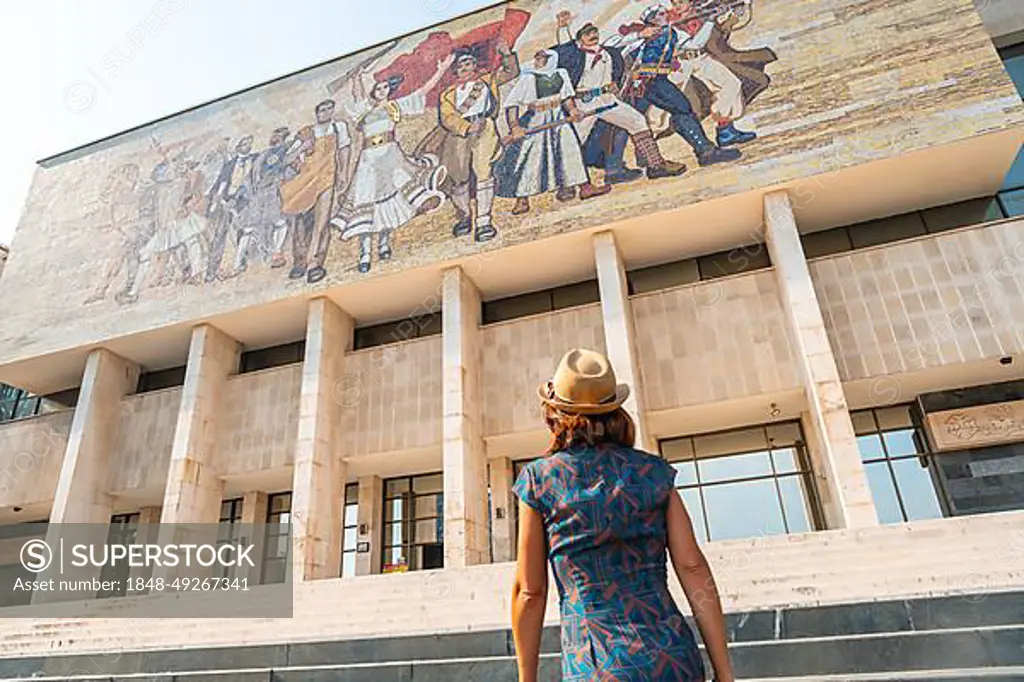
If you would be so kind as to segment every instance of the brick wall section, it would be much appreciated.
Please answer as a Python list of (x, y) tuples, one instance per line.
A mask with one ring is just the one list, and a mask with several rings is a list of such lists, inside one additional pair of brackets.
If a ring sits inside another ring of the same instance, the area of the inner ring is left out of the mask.
[(163, 490), (167, 475), (167, 471), (182, 392), (180, 386), (163, 390), (124, 397), (121, 402), (121, 422), (112, 459), (108, 482), (108, 493), (119, 493), (142, 489)]
[(1010, 221), (995, 225), (979, 226), (894, 244), (818, 259), (809, 264), (842, 380), (848, 381), (997, 357), (1024, 352), (1024, 221)]
[(351, 456), (435, 446), (441, 444), (442, 400), (441, 377), (441, 338), (436, 336), (347, 353), (345, 357), (345, 377), (343, 390), (335, 395), (343, 401), (342, 427), (344, 456)]
[[(1024, 511), (848, 530), (711, 543), (704, 548), (717, 578), (727, 611), (745, 611), (788, 606), (808, 606), (884, 599), (1017, 589), (1024, 585)], [(32, 613), (23, 607), (0, 612), (0, 638), (4, 643), (3, 657), (73, 653), (257, 644), (502, 629), (507, 628), (514, 563), (444, 570), (443, 581), (453, 589), (443, 601), (424, 598), (424, 581), (439, 571), (306, 582), (296, 586), (293, 619), (126, 620), (101, 618), (104, 612), (118, 609), (120, 600), (97, 600), (92, 603), (97, 620), (54, 619), (6, 617)], [(557, 623), (557, 596), (551, 587), (547, 621)], [(679, 605), (686, 603), (673, 579), (671, 588)], [(206, 598), (200, 595), (170, 595), (170, 599)]]
[(772, 271), (753, 273), (632, 297), (641, 375), (649, 410), (654, 411), (799, 388), (800, 384)]
[(32, 418), (8, 422), (0, 426), (0, 506), (9, 507), (51, 502), (60, 472), (74, 410), (67, 410)]
[(606, 352), (600, 304), (594, 304), (487, 326), (482, 329), (484, 392), (484, 436), (492, 436), (542, 428), (539, 402), (536, 397), (537, 385), (550, 377), (562, 355), (572, 347), (583, 347)]
[(290, 466), (293, 462), (298, 424), (298, 412), (302, 365), (294, 364), (258, 372), (234, 376), (229, 379), (221, 401), (222, 419), (218, 429), (218, 465), (223, 476), (227, 476)]

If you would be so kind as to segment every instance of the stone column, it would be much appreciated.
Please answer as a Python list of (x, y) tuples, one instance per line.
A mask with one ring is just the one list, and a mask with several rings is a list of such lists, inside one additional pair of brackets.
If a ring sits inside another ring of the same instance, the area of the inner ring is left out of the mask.
[(480, 336), (481, 302), (475, 285), (460, 267), (447, 269), (443, 274), (442, 359), (443, 402), (444, 538), (445, 566), (459, 568), (488, 562), (489, 544), (487, 502), (486, 448), (481, 433), (481, 361)]
[(516, 531), (515, 519), (518, 502), (512, 491), (514, 468), (510, 458), (503, 457), (489, 460), (489, 472), (491, 503), (492, 553), (494, 562), (507, 562), (515, 559)]
[(236, 341), (214, 327), (204, 324), (193, 329), (186, 371), (169, 465), (161, 520), (161, 524), (218, 524), (224, 488), (217, 461), (216, 438), (221, 396), (229, 377), (237, 372), (240, 348)]
[(102, 348), (91, 352), (87, 359), (77, 405), (75, 409), (49, 519), (50, 524), (73, 523), (108, 524), (111, 516), (111, 500), (107, 492), (109, 469), (109, 455), (115, 446), (121, 414), (120, 406), (122, 397), (136, 391), (140, 367)]
[(268, 505), (268, 494), (263, 491), (246, 491), (243, 496), (241, 522), (244, 534), (242, 541), (254, 544), (250, 555), (258, 560), (255, 567), (245, 566), (240, 568), (237, 577), (241, 579), (247, 579), (249, 587), (260, 583), (260, 576), (261, 561), (263, 556)]
[[(86, 361), (79, 397), (69, 433), (49, 519), (46, 541), (50, 547), (58, 547), (61, 523), (96, 524), (87, 538), (80, 532), (75, 535), (75, 542), (106, 542), (105, 526), (109, 524), (112, 506), (107, 487), (110, 465), (109, 456), (115, 445), (119, 426), (121, 398), (137, 389), (139, 367), (103, 348), (92, 350)], [(37, 579), (87, 580), (100, 577), (102, 569), (90, 566), (72, 569), (69, 565), (61, 575), (54, 564)], [(63, 597), (57, 592), (36, 591), (31, 599), (33, 603), (60, 601)]]
[(357, 544), (364, 543), (368, 544), (368, 552), (356, 552), (355, 575), (359, 576), (380, 573), (382, 568), (383, 480), (377, 476), (370, 475), (358, 478)]
[(804, 387), (808, 406), (811, 448), (820, 459), (828, 487), (823, 497), (834, 502), (833, 522), (839, 527), (857, 527), (878, 525), (878, 518), (858, 447), (844, 392), (800, 239), (788, 192), (780, 191), (765, 195), (765, 233), (787, 326)]
[(605, 340), (608, 356), (619, 382), (630, 385), (631, 394), (623, 406), (635, 422), (637, 434), (636, 446), (651, 452), (657, 452), (657, 444), (647, 428), (645, 404), (636, 349), (635, 332), (625, 268), (613, 232), (603, 231), (594, 235), (595, 258), (601, 301)]
[(315, 298), (309, 302), (305, 350), (299, 408), (299, 422), (295, 456), (291, 514), (292, 549), (291, 566), (293, 579), (297, 581), (339, 577), (340, 573), (345, 477), (345, 465), (341, 454), (339, 425), (342, 413), (342, 404), (335, 394), (344, 373), (344, 352), (352, 346), (353, 323), (350, 317), (327, 298)]

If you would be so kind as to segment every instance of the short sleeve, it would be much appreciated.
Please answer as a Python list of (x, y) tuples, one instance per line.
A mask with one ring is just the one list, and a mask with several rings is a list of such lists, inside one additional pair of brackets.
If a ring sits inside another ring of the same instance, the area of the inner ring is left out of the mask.
[(667, 500), (669, 492), (674, 491), (677, 472), (675, 468), (667, 461), (660, 458), (656, 458), (653, 479), (658, 489), (659, 496)]
[(543, 506), (540, 500), (535, 470), (534, 463), (530, 463), (523, 468), (513, 486), (513, 493), (523, 502), (540, 513), (543, 513)]

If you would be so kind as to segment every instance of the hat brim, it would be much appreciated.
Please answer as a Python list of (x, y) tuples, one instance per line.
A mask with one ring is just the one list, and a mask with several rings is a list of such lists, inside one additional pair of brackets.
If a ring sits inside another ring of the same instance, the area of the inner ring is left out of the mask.
[(630, 395), (630, 389), (628, 385), (624, 384), (617, 385), (615, 394), (612, 400), (596, 404), (575, 403), (563, 401), (556, 396), (548, 396), (551, 386), (551, 381), (540, 384), (538, 388), (538, 395), (542, 402), (562, 412), (570, 414), (592, 415), (597, 414), (605, 414), (620, 408)]

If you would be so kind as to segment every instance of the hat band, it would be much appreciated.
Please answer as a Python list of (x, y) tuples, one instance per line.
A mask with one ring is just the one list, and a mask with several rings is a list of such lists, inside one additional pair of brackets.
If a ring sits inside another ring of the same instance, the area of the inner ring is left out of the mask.
[[(561, 402), (571, 405), (581, 404), (566, 398), (558, 394), (554, 389), (552, 382), (548, 381), (552, 395)], [(617, 389), (610, 395), (593, 404), (608, 404), (614, 402), (618, 395)]]

